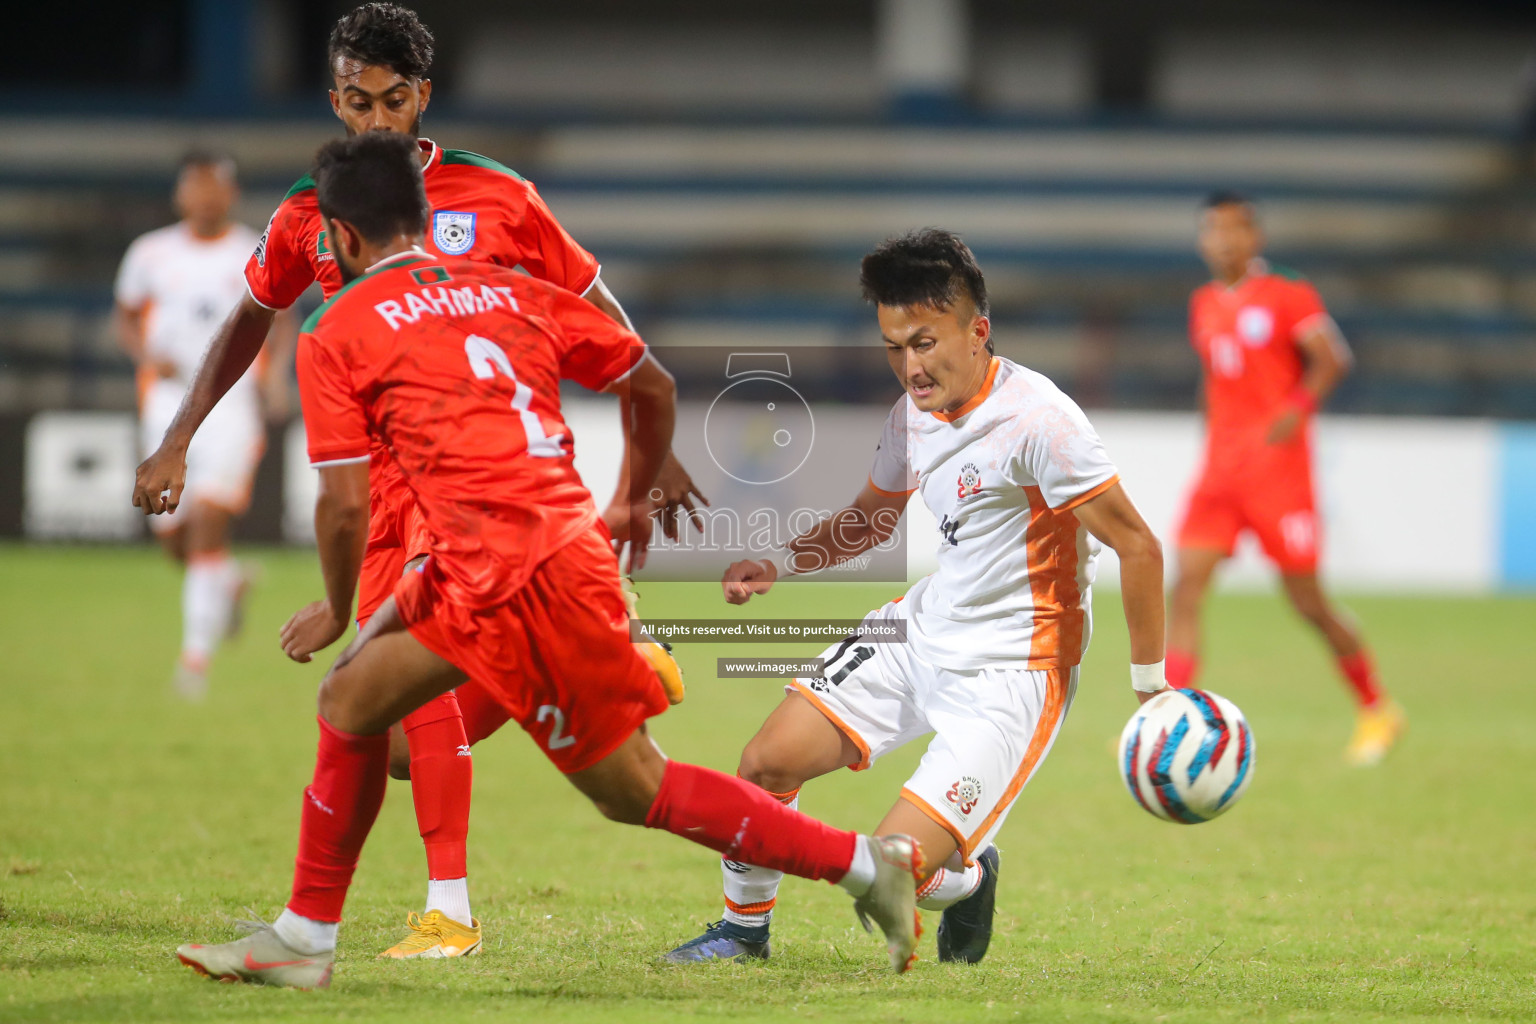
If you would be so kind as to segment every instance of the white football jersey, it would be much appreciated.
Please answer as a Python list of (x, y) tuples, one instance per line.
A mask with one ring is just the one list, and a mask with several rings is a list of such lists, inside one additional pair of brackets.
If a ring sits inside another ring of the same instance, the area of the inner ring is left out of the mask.
[(982, 391), (955, 414), (922, 413), (905, 394), (889, 417), (869, 475), (872, 487), (891, 494), (918, 490), (941, 527), (937, 571), (914, 584), (903, 599), (908, 642), (922, 659), (947, 669), (972, 670), (1007, 661), (1032, 670), (1076, 666), (1086, 649), (1090, 630), (1090, 587), (1099, 546), (1070, 510), (1112, 486), (1119, 477), (1099, 438), (1078, 406), (1046, 377), (1001, 357), (993, 358)]
[[(118, 303), (129, 308), (146, 308), (145, 334), (146, 356), (172, 361), (178, 368), (178, 379), (183, 386), (190, 381), (210, 338), (246, 290), (244, 267), (257, 242), (257, 234), (243, 224), (233, 224), (221, 237), (209, 240), (197, 238), (183, 222), (143, 234), (130, 245), (119, 269), (114, 292)], [(251, 387), (249, 373), (236, 387)]]

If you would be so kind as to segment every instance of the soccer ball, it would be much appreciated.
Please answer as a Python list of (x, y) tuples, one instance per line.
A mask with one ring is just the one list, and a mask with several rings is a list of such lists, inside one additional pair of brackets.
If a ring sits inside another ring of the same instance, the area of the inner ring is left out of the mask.
[(1117, 756), (1122, 778), (1139, 805), (1154, 816), (1177, 823), (1192, 824), (1207, 821), (1228, 811), (1244, 793), (1253, 776), (1254, 739), (1241, 711), (1228, 700), (1207, 691), (1195, 689), (1169, 689), (1139, 707), (1123, 730)]

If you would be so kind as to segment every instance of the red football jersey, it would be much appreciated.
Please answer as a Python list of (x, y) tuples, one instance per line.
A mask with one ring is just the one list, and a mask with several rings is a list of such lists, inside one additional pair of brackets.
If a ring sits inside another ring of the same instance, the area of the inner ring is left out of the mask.
[(432, 534), (432, 555), (451, 584), (450, 599), (469, 608), (487, 608), (504, 600), (526, 581), (538, 564), (592, 524), (597, 509), (573, 466), (573, 438), (560, 413), (559, 380), (568, 378), (597, 391), (630, 372), (644, 355), (644, 342), (586, 301), (562, 289), (503, 268), (466, 260), (442, 261), (418, 251), (391, 257), (339, 292), (307, 321), (299, 339), (298, 372), (311, 461), (318, 466), (367, 459), (374, 436), (387, 445)]
[[(1315, 329), (1328, 316), (1316, 289), (1306, 281), (1257, 261), (1251, 272), (1231, 288), (1215, 280), (1194, 291), (1190, 304), (1190, 336), (1204, 368), (1209, 464), (1240, 464), (1249, 456), (1266, 448), (1265, 435), (1302, 379), (1305, 366), (1297, 341)], [(1296, 443), (1305, 447), (1306, 431), (1301, 432)]]
[[(483, 261), (509, 268), (520, 266), (531, 275), (581, 295), (588, 290), (598, 275), (599, 265), (558, 223), (531, 183), (499, 163), (470, 152), (443, 149), (424, 138), (418, 144), (429, 157), (422, 170), (430, 209), (426, 242), (429, 251), (445, 256)], [(307, 175), (295, 184), (274, 213), (246, 267), (246, 279), (254, 300), (269, 308), (286, 309), (317, 279), (327, 299), (343, 285), (322, 225), (313, 180)]]
[[(428, 159), (422, 170), (430, 211), (426, 241), (429, 250), (447, 256), (487, 262), (508, 268), (521, 267), (531, 275), (581, 295), (598, 277), (599, 264), (560, 226), (531, 183), (499, 163), (470, 152), (443, 149), (424, 138), (418, 142)], [(313, 179), (307, 176), (295, 184), (272, 217), (246, 267), (246, 280), (255, 301), (272, 308), (287, 308), (317, 279), (327, 299), (343, 286), (321, 222)], [(391, 524), (384, 514), (403, 505), (405, 483), (383, 447), (375, 449), (371, 486), (376, 525), (386, 530)]]

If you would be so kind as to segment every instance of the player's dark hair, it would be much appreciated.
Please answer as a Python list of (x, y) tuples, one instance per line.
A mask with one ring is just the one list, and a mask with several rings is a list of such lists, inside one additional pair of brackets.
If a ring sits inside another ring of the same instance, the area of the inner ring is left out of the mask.
[(429, 210), (420, 163), (420, 151), (413, 137), (391, 132), (367, 132), (328, 143), (317, 152), (312, 172), (319, 208), (325, 219), (346, 221), (371, 243), (383, 245), (398, 235), (424, 235)]
[(1237, 190), (1225, 189), (1218, 189), (1208, 194), (1203, 201), (1200, 208), (1202, 213), (1209, 210), (1232, 205), (1243, 206), (1249, 213), (1252, 218), (1257, 219), (1257, 209), (1255, 201), (1248, 195)]
[(373, 2), (360, 5), (337, 21), (330, 35), (327, 57), (330, 68), (334, 71), (338, 59), (356, 60), (367, 66), (387, 67), (406, 78), (424, 78), (430, 69), (434, 53), (434, 37), (415, 12), (403, 6), (390, 3)]
[(939, 307), (951, 307), (963, 294), (970, 299), (979, 315), (990, 315), (984, 276), (972, 252), (956, 234), (941, 229), (924, 228), (885, 240), (861, 260), (860, 282), (864, 299), (879, 305), (902, 307), (927, 304)]
[(195, 148), (184, 153), (178, 164), (178, 174), (194, 168), (211, 168), (225, 172), (233, 180), (237, 175), (237, 163), (230, 154), (217, 150), (202, 148)]

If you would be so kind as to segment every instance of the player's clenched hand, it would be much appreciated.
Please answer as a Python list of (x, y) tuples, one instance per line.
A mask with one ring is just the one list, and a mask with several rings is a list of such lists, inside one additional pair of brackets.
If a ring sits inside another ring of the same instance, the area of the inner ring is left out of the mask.
[(703, 532), (703, 522), (694, 500), (707, 507), (710, 503), (706, 496), (701, 492), (673, 453), (669, 449), (659, 471), (653, 493), (660, 492), (659, 504), (663, 534), (670, 540), (677, 541), (679, 533), (679, 519), (684, 518), (699, 532)]
[(282, 649), (286, 655), (297, 662), (308, 663), (313, 653), (330, 645), (345, 633), (349, 623), (345, 613), (339, 614), (332, 608), (328, 600), (322, 600), (310, 604), (293, 615), (282, 628), (280, 635)]
[(768, 592), (779, 574), (771, 561), (749, 559), (735, 562), (727, 568), (722, 581), (724, 596), (728, 603), (739, 605), (744, 604), (754, 595)]
[(1292, 408), (1278, 416), (1271, 425), (1266, 437), (1267, 443), (1273, 445), (1282, 444), (1292, 439), (1300, 428), (1304, 418), (1304, 414), (1301, 410)]
[(137, 467), (133, 499), (133, 505), (142, 509), (146, 515), (174, 512), (178, 506), (185, 484), (186, 454), (184, 449), (162, 445)]

